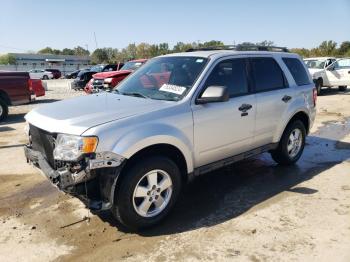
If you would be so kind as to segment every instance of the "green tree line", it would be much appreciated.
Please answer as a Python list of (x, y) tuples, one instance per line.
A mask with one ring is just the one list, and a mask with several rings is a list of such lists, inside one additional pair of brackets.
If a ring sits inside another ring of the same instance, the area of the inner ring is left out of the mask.
[[(91, 61), (93, 64), (106, 63), (114, 63), (127, 61), (132, 59), (149, 58), (170, 53), (179, 52), (183, 52), (192, 48), (199, 48), (215, 46), (222, 46), (225, 44), (221, 41), (214, 40), (201, 43), (194, 42), (190, 43), (178, 42), (171, 49), (168, 43), (153, 44), (143, 43), (137, 44), (133, 43), (124, 48), (121, 49), (109, 47), (95, 49), (92, 54), (86, 49), (80, 46), (74, 47), (73, 49), (67, 48), (60, 50), (47, 47), (38, 51), (38, 54), (72, 55), (83, 56), (91, 56)], [(345, 41), (339, 44), (331, 40), (324, 41), (317, 47), (308, 49), (304, 48), (293, 48), (289, 50), (292, 52), (297, 53), (303, 57), (332, 56), (339, 57), (350, 57), (350, 41)], [(11, 55), (7, 54), (5, 55), (0, 55), (0, 64), (15, 64), (15, 58)], [(249, 45), (256, 45), (271, 46), (275, 44), (271, 41), (266, 40), (258, 43), (244, 42), (238, 45), (238, 47), (243, 47)]]

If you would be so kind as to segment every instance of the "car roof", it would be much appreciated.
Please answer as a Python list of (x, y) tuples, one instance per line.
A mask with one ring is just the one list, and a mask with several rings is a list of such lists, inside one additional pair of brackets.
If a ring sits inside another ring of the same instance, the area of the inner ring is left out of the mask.
[(282, 56), (280, 55), (287, 56), (298, 56), (297, 54), (286, 52), (282, 52), (262, 51), (246, 51), (226, 50), (207, 50), (205, 51), (198, 51), (188, 52), (176, 53), (164, 55), (166, 57), (184, 56), (210, 58), (208, 57), (213, 57), (217, 58), (234, 55), (267, 55)]
[(322, 60), (331, 59), (335, 59), (335, 57), (309, 57), (311, 58), (306, 58), (303, 60)]

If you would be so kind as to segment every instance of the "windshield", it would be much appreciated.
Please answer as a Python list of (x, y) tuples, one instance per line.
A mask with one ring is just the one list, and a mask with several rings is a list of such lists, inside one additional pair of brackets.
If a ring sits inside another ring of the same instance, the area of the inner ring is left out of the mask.
[(102, 71), (104, 67), (103, 65), (97, 65), (92, 67), (91, 66), (90, 71), (95, 72), (102, 72)]
[(324, 69), (325, 64), (326, 60), (304, 60), (305, 63), (308, 68), (317, 69)]
[(181, 100), (188, 92), (192, 87), (194, 83), (206, 65), (207, 59), (199, 57), (184, 57), (181, 56), (177, 57), (161, 57), (153, 59), (147, 63), (129, 77), (118, 86), (117, 92), (121, 94), (161, 100), (176, 101)]
[(120, 69), (123, 70), (131, 70), (133, 71), (140, 67), (143, 63), (141, 62), (128, 62)]

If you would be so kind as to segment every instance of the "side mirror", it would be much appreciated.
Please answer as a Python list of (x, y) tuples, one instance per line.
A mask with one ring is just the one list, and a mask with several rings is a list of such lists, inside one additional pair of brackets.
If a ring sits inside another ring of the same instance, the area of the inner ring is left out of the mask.
[(225, 102), (229, 100), (229, 92), (226, 86), (210, 86), (206, 88), (202, 94), (196, 101), (197, 104), (203, 104), (215, 102)]
[(328, 71), (333, 71), (334, 70), (334, 66), (332, 65), (329, 66), (325, 69)]

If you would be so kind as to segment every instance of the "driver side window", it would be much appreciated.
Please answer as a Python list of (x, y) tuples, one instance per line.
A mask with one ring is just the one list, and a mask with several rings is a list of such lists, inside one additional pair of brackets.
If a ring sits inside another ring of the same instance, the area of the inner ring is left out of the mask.
[(246, 59), (231, 59), (229, 60), (225, 60), (217, 64), (210, 74), (206, 81), (205, 88), (209, 86), (226, 86), (229, 91), (230, 97), (240, 96), (248, 93), (248, 85), (246, 65)]

